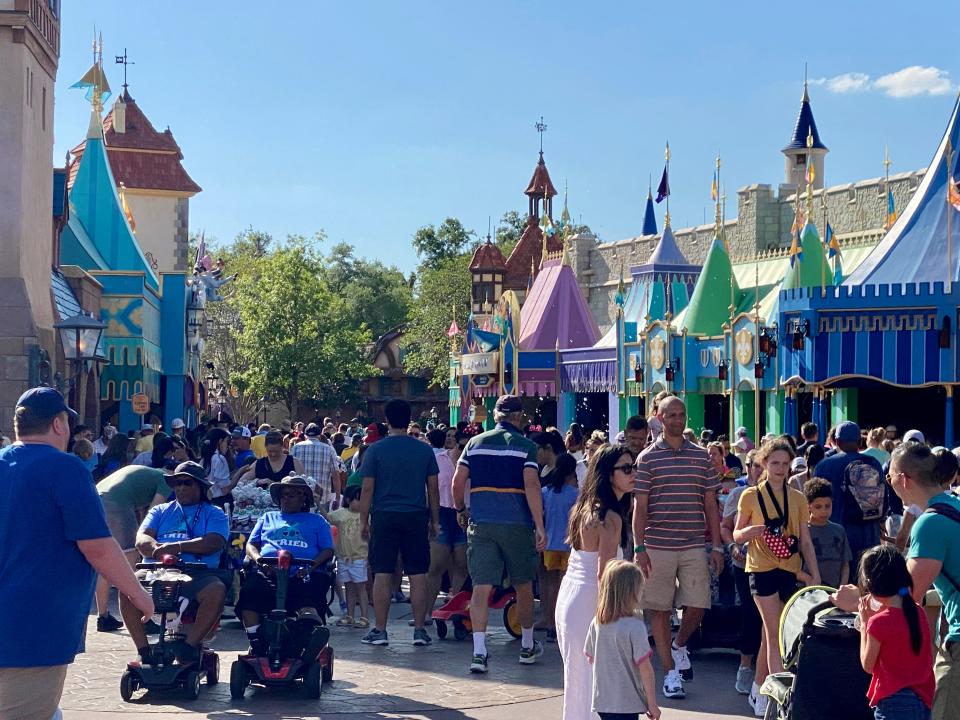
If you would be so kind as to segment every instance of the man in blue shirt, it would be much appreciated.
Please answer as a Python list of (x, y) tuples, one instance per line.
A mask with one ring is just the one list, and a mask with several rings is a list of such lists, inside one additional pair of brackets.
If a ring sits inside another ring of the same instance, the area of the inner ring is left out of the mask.
[(28, 389), (16, 403), (14, 421), (17, 443), (0, 451), (0, 603), (0, 619), (0, 719), (48, 720), (57, 709), (68, 665), (81, 650), (97, 571), (103, 575), (131, 604), (131, 623), (138, 625), (153, 613), (152, 599), (139, 584), (116, 541), (111, 536), (92, 478), (80, 459), (64, 452), (70, 437), (70, 422), (77, 419), (76, 413), (67, 406), (62, 395), (50, 387)]
[(833, 507), (830, 520), (843, 526), (846, 531), (853, 559), (853, 567), (857, 567), (862, 552), (880, 543), (880, 520), (857, 520), (858, 511), (857, 507), (847, 508), (849, 500), (844, 490), (844, 483), (849, 466), (855, 462), (861, 462), (874, 470), (882, 486), (883, 470), (875, 458), (859, 452), (860, 430), (854, 422), (844, 421), (836, 426), (835, 436), (839, 451), (833, 455), (822, 460), (816, 465), (815, 476), (831, 482), (833, 494)]
[(470, 502), (468, 535), (468, 565), (473, 584), (473, 592), (470, 609), (473, 632), (474, 651), (470, 672), (486, 674), (488, 657), (485, 641), (488, 613), (488, 599), (493, 586), (500, 585), (506, 572), (516, 592), (518, 612), (522, 633), (519, 663), (532, 664), (543, 651), (542, 643), (533, 639), (534, 601), (532, 583), (538, 562), (538, 553), (546, 548), (541, 489), (537, 461), (537, 445), (526, 439), (518, 429), (522, 416), (522, 401), (518, 396), (504, 395), (497, 400), (494, 411), (495, 429), (475, 436), (467, 444), (459, 459), (453, 482), (453, 499), (459, 515), (466, 518), (465, 485), (470, 481)]
[[(164, 555), (171, 555), (185, 562), (206, 564), (207, 572), (190, 572), (193, 581), (182, 585), (181, 594), (197, 604), (195, 622), (188, 629), (185, 642), (177, 651), (180, 661), (187, 662), (198, 659), (200, 645), (221, 615), (227, 586), (231, 580), (231, 570), (219, 570), (220, 557), (229, 537), (228, 519), (222, 510), (209, 502), (207, 492), (211, 484), (202, 465), (189, 461), (180, 464), (166, 480), (176, 495), (176, 500), (151, 508), (139, 529), (136, 540), (137, 549), (147, 562), (160, 560)], [(121, 613), (139, 654), (145, 659), (150, 656), (145, 629), (136, 621), (136, 610), (127, 602), (121, 601)]]

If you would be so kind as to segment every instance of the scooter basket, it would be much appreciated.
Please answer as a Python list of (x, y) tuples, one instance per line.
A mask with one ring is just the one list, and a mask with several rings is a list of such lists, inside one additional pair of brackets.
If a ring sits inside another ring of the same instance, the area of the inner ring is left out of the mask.
[(179, 598), (180, 582), (175, 582), (153, 581), (150, 588), (156, 613), (171, 612), (176, 612), (179, 608)]

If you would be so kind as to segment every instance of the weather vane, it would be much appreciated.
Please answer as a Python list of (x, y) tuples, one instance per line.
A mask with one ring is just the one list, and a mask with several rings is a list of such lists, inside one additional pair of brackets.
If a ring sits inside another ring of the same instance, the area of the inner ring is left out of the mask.
[(544, 121), (544, 117), (541, 116), (540, 120), (535, 123), (535, 127), (538, 132), (540, 136), (540, 152), (542, 156), (543, 150), (543, 133), (547, 130), (547, 126)]
[(115, 57), (115, 64), (122, 64), (124, 67), (124, 78), (123, 87), (126, 92), (128, 86), (127, 79), (127, 66), (129, 65), (136, 64), (132, 61), (128, 59), (127, 50), (125, 47), (123, 56), (117, 55)]

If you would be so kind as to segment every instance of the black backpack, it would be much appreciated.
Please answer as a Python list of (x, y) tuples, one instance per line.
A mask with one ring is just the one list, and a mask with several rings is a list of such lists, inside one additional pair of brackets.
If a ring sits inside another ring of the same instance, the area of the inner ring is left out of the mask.
[(886, 491), (885, 482), (874, 464), (858, 459), (851, 462), (843, 469), (842, 488), (844, 496), (844, 523), (859, 524), (879, 521), (883, 517)]

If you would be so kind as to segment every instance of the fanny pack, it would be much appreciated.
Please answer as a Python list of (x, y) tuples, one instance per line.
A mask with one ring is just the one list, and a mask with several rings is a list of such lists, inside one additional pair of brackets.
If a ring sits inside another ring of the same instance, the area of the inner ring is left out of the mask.
[[(780, 559), (788, 559), (799, 551), (799, 541), (796, 535), (784, 535), (789, 515), (789, 488), (784, 485), (784, 501), (782, 509), (768, 483), (765, 482), (757, 494), (760, 509), (764, 519), (765, 530), (762, 536), (763, 541), (774, 556)], [(779, 516), (771, 519), (762, 495), (765, 487), (773, 505)]]

